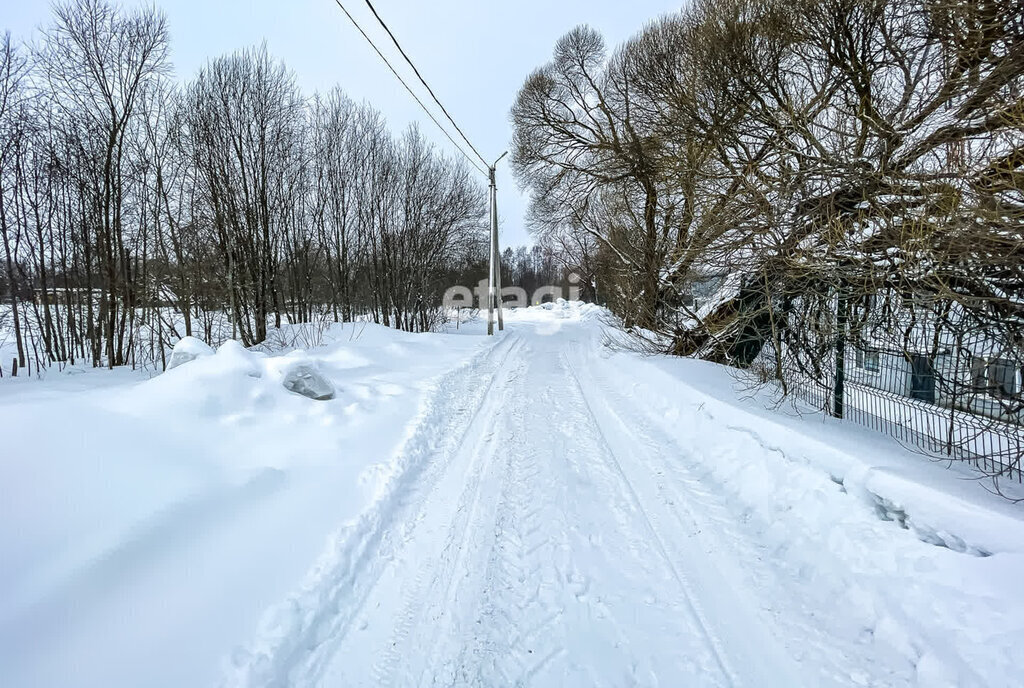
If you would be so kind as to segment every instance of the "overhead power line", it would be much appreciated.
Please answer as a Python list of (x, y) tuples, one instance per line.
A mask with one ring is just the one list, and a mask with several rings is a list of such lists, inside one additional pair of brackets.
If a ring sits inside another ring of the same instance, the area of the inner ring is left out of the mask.
[[(477, 164), (472, 158), (455, 140), (441, 124), (404, 80), (394, 68), (372, 40), (339, 0), (335, 0), (336, 3), (349, 20), (364, 38), (371, 46), (377, 54), (416, 102), (459, 152), (466, 158), (470, 165), (483, 175), (488, 177), (488, 173)], [(483, 161), (483, 159), (457, 126), (445, 110), (445, 114), (448, 118), (456, 127), (460, 134), (477, 156)], [(484, 161), (484, 166), (488, 165)], [(394, 40), (393, 35), (391, 40)], [(416, 76), (419, 76), (418, 71)], [(374, 11), (375, 17), (376, 12)], [(437, 101), (435, 96), (435, 101)], [(443, 111), (443, 106), (441, 106)]]
[(426, 81), (387, 25), (380, 16), (370, 0), (365, 0), (367, 5), (377, 20), (391, 39), (395, 46), (438, 106), (462, 138), (473, 152), (478, 157), (485, 167), (491, 167), (488, 163), (472, 144), (462, 130), (457, 124)]
[[(504, 330), (502, 311), (501, 264), (498, 235), (497, 192), (495, 173), (496, 164), (508, 153), (502, 155), (492, 163), (488, 163), (470, 141), (435, 94), (390, 29), (377, 12), (370, 0), (365, 0), (368, 7), (439, 108), (451, 124), (488, 171), (484, 174), (489, 178), (490, 248), (488, 287), (488, 318), (487, 335), (493, 335), (494, 311), (497, 310), (498, 330)], [(483, 172), (433, 115), (423, 104), (344, 6), (340, 0), (334, 0), (410, 94), (446, 136), (474, 167)]]

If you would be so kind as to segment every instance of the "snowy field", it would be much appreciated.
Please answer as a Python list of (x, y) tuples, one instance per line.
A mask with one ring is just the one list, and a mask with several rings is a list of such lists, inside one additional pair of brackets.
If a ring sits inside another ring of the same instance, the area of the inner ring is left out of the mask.
[[(565, 303), (506, 313), (506, 331), (488, 339), (479, 320), (448, 334), (411, 335), (369, 324), (335, 326), (322, 347), (270, 356), (227, 343), (215, 353), (194, 342), (180, 348), (198, 357), (163, 374), (75, 369), (0, 382), (0, 687), (5, 688), (255, 686), (1020, 686), (1024, 635), (1024, 508), (991, 495), (962, 465), (947, 469), (862, 428), (811, 415), (787, 415), (738, 390), (727, 370), (699, 361), (641, 356), (610, 346), (599, 308)], [(334, 398), (317, 401), (284, 389), (298, 371), (311, 371), (329, 383)]]

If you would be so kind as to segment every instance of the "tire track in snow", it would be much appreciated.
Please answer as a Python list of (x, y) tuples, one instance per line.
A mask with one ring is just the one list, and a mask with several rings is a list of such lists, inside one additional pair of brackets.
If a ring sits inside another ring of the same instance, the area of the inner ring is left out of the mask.
[[(491, 458), (490, 481), (505, 488), (488, 496), (498, 509), (475, 521), (471, 537), (473, 550), (447, 578), (447, 596), (424, 591), (441, 615), (424, 617), (402, 654), (410, 666), (380, 683), (394, 685), (649, 685), (683, 673), (703, 685), (732, 684), (705, 625), (694, 614), (687, 589), (665, 595), (659, 590), (674, 579), (672, 562), (667, 555), (651, 560), (651, 527), (613, 467), (608, 447), (562, 355), (563, 342), (547, 337), (530, 339), (536, 346), (522, 350), (530, 357), (528, 372), (514, 388), (493, 431), (504, 434), (503, 450)], [(542, 432), (566, 438), (560, 447)], [(549, 394), (535, 395), (548, 384)], [(511, 428), (526, 429), (520, 437)], [(470, 533), (459, 528), (460, 538)]]
[(731, 686), (742, 684), (727, 658), (721, 640), (714, 632), (697, 598), (691, 585), (669, 554), (665, 541), (654, 524), (651, 513), (645, 507), (634, 486), (625, 473), (613, 447), (593, 409), (578, 375), (565, 352), (561, 352), (561, 361), (571, 378), (578, 396), (606, 451), (600, 452), (612, 471), (619, 479), (621, 488), (637, 513), (641, 516), (653, 544), (656, 550), (678, 585), (686, 601), (690, 615), (722, 674)]
[[(663, 561), (650, 565), (648, 532), (642, 528), (613, 471), (591, 458), (605, 451), (593, 421), (578, 402), (565, 407), (563, 391), (573, 384), (557, 350), (540, 344), (561, 342), (543, 337), (521, 351), (529, 360), (526, 376), (518, 377), (493, 431), (502, 438), (491, 461), (488, 482), (503, 489), (488, 492), (488, 501), (498, 507), (475, 520), (471, 532), (453, 524), (463, 538), (469, 534), (473, 550), (448, 577), (431, 573), (432, 579), (446, 580), (448, 596), (424, 590), (422, 594), (437, 601), (438, 616), (425, 615), (400, 654), (410, 666), (378, 682), (382, 685), (648, 685), (681, 670), (706, 685), (722, 684), (710, 653), (700, 645), (700, 632), (679, 602), (659, 606), (652, 595), (671, 578)], [(690, 653), (686, 648), (692, 640), (698, 644)]]
[[(766, 677), (771, 677), (773, 685), (804, 685), (805, 681), (796, 665), (775, 641), (773, 635), (758, 618), (758, 600), (745, 594), (743, 583), (734, 572), (736, 564), (717, 555), (716, 548), (695, 548), (691, 545), (675, 556), (687, 569), (680, 569), (684, 586), (692, 592), (692, 584), (686, 581), (692, 576), (703, 594), (700, 600), (690, 594), (691, 604), (719, 648), (724, 648), (723, 638), (714, 635), (704, 603), (711, 606), (722, 627), (730, 631), (729, 647), (748, 646), (755, 653), (756, 661), (748, 655), (740, 666), (744, 669), (744, 675), (732, 674), (734, 684), (761, 685)], [(654, 506), (646, 510), (652, 531), (657, 531), (660, 519), (651, 519), (651, 512), (665, 512), (675, 524), (674, 530), (677, 534), (728, 531), (728, 520), (719, 503), (702, 500), (700, 514), (690, 505), (695, 496), (709, 496), (705, 490), (693, 489), (693, 478), (686, 483), (694, 492), (672, 492), (666, 496), (665, 486), (656, 478), (680, 468), (665, 456), (666, 447), (674, 447), (683, 455), (690, 454), (661, 432), (654, 437), (643, 410), (634, 400), (608, 385), (599, 385), (596, 373), (589, 368), (586, 377), (594, 381), (584, 383), (573, 368), (573, 373), (582, 393), (586, 396), (585, 388), (591, 391), (589, 396), (600, 406), (598, 412), (605, 421), (602, 432), (618, 438), (630, 437), (630, 456), (635, 457), (640, 470), (632, 482), (623, 471), (623, 477), (637, 495), (635, 484), (641, 484), (645, 502)], [(682, 538), (660, 539), (665, 555), (675, 542), (685, 542)], [(706, 512), (719, 511), (719, 522), (710, 527)], [(699, 536), (690, 540), (703, 545)], [(691, 557), (682, 556), (687, 548)], [(742, 634), (734, 630), (742, 625)]]
[(550, 489), (555, 482), (551, 475), (543, 476), (537, 454), (550, 455), (541, 448), (528, 446), (522, 429), (535, 425), (535, 419), (528, 419), (529, 407), (551, 408), (554, 399), (549, 386), (540, 394), (537, 402), (523, 394), (515, 395), (506, 416), (517, 419), (514, 425), (505, 422), (503, 447), (520, 447), (522, 452), (505, 451), (505, 478), (494, 530), (495, 541), (486, 569), (477, 624), (482, 632), (463, 648), (458, 662), (461, 682), (473, 685), (526, 685), (565, 651), (564, 643), (554, 636), (564, 613), (564, 604), (557, 589), (559, 577), (555, 557), (565, 546), (559, 547), (553, 540), (555, 533), (564, 540), (565, 529), (564, 514), (557, 496)]
[[(367, 591), (352, 621), (360, 621), (359, 633), (338, 636), (331, 645), (318, 652), (292, 677), (296, 685), (319, 685), (328, 666), (343, 673), (342, 679), (332, 677), (333, 684), (356, 685), (416, 685), (416, 673), (426, 655), (416, 631), (427, 627), (437, 632), (446, 606), (437, 602), (446, 598), (440, 591), (452, 589), (453, 576), (461, 567), (479, 511), (491, 502), (480, 494), (490, 483), (494, 438), (490, 421), (522, 365), (516, 356), (524, 344), (512, 335), (506, 336), (514, 343), (502, 360), (489, 362), (494, 368), (483, 402), (470, 417), (440, 419), (449, 426), (464, 424), (465, 429), (444, 462), (435, 461), (436, 473), (430, 480), (421, 480), (417, 496), (395, 521), (403, 530), (385, 568)], [(372, 636), (368, 642), (362, 635)]]
[[(402, 537), (396, 542), (403, 515), (412, 510), (419, 492), (427, 492), (444, 474), (454, 454), (468, 436), (506, 362), (522, 343), (508, 336), (440, 378), (391, 464), (395, 468), (379, 499), (353, 523), (342, 529), (310, 572), (300, 589), (265, 614), (256, 638), (246, 647), (237, 649), (226, 663), (223, 687), (314, 685), (334, 647), (345, 637), (371, 590), (402, 545)], [(461, 423), (465, 430), (456, 435), (447, 431)], [(487, 383), (479, 384), (477, 373), (488, 372)]]
[[(500, 442), (496, 437), (500, 428), (493, 421), (498, 413), (484, 415), (475, 437), (464, 449), (470, 466), (453, 515), (449, 517), (446, 512), (431, 510), (429, 517), (436, 526), (435, 535), (444, 529), (443, 544), (435, 559), (419, 564), (432, 572), (427, 585), (416, 593), (417, 609), (409, 627), (432, 629), (428, 638), (406, 636), (392, 641), (391, 645), (396, 651), (381, 684), (403, 685), (426, 685), (457, 668), (440, 666), (438, 661), (445, 656), (438, 647), (446, 639), (459, 636), (460, 613), (465, 612), (457, 599), (459, 591), (466, 587), (471, 594), (475, 587), (472, 578), (480, 572), (472, 564), (475, 552), (485, 557), (487, 548), (493, 543), (487, 535), (493, 532), (499, 493), (505, 480), (505, 474), (498, 472), (501, 463), (495, 460)], [(505, 373), (501, 389), (494, 392), (494, 404), (499, 403), (510, 396), (509, 389), (522, 374), (526, 362), (521, 358)], [(444, 501), (445, 493), (439, 492), (439, 499)]]
[[(610, 468), (593, 457), (604, 452), (595, 426), (572, 391), (571, 380), (558, 355), (563, 342), (547, 337), (529, 337), (528, 345), (516, 351), (509, 377), (493, 391), (506, 394), (500, 414), (481, 414), (481, 426), (453, 461), (433, 499), (417, 502), (422, 511), (403, 552), (379, 580), (357, 621), (366, 632), (349, 634), (338, 646), (328, 670), (315, 676), (324, 685), (473, 685), (562, 685), (595, 686), (650, 685), (684, 676), (684, 684), (717, 685), (727, 684), (678, 593), (660, 591), (673, 580), (664, 561), (650, 558), (649, 536)], [(373, 667), (368, 657), (382, 657)]]

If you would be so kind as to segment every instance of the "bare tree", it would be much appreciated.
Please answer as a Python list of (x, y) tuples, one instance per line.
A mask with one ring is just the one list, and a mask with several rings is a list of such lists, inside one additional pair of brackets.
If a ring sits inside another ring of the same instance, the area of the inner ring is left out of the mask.
[(21, 224), (14, 210), (18, 188), (18, 181), (15, 168), (22, 153), (26, 131), (25, 77), (29, 66), (25, 56), (19, 53), (12, 41), (9, 33), (5, 33), (0, 40), (0, 237), (3, 243), (6, 281), (12, 314), (12, 321), (18, 356), (18, 366), (26, 366), (26, 353), (19, 310), (15, 271), (15, 263), (21, 238)]
[[(130, 183), (127, 158), (134, 127), (140, 117), (146, 89), (152, 88), (166, 71), (168, 49), (166, 20), (158, 11), (142, 9), (128, 13), (99, 0), (79, 0), (54, 7), (55, 19), (36, 54), (45, 83), (50, 108), (61, 114), (61, 125), (80, 151), (79, 187), (90, 197), (93, 253), (87, 262), (95, 261), (100, 281), (99, 310), (96, 326), (101, 332), (106, 361), (110, 367), (127, 362), (126, 329), (139, 295), (131, 275), (132, 265), (126, 227), (126, 200)], [(100, 360), (100, 337), (94, 338), (94, 361)]]
[(273, 61), (264, 47), (212, 60), (186, 89), (186, 117), (192, 161), (202, 182), (219, 243), (230, 299), (231, 318), (244, 344), (250, 345), (265, 340), (269, 315), (274, 314), (275, 324), (280, 327), (282, 305), (277, 273), (290, 184), (302, 165), (303, 102), (289, 70)]

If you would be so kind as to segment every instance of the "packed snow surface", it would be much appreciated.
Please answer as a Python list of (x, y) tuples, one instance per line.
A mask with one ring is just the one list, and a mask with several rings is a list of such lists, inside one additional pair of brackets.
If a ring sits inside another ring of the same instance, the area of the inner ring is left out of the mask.
[(598, 307), (561, 302), (506, 313), (506, 331), (487, 339), (478, 320), (448, 334), (408, 335), (374, 325), (337, 325), (320, 348), (268, 356), (229, 342), (214, 351), (198, 340), (184, 340), (172, 355), (173, 369), (146, 381), (127, 371), (74, 371), (0, 382), (0, 687), (360, 686), (1019, 686), (1024, 630), (1024, 516), (1020, 507), (993, 496), (962, 467), (937, 465), (863, 429), (785, 409), (767, 410), (763, 398), (744, 392), (726, 369), (697, 361), (639, 356), (617, 347)]

